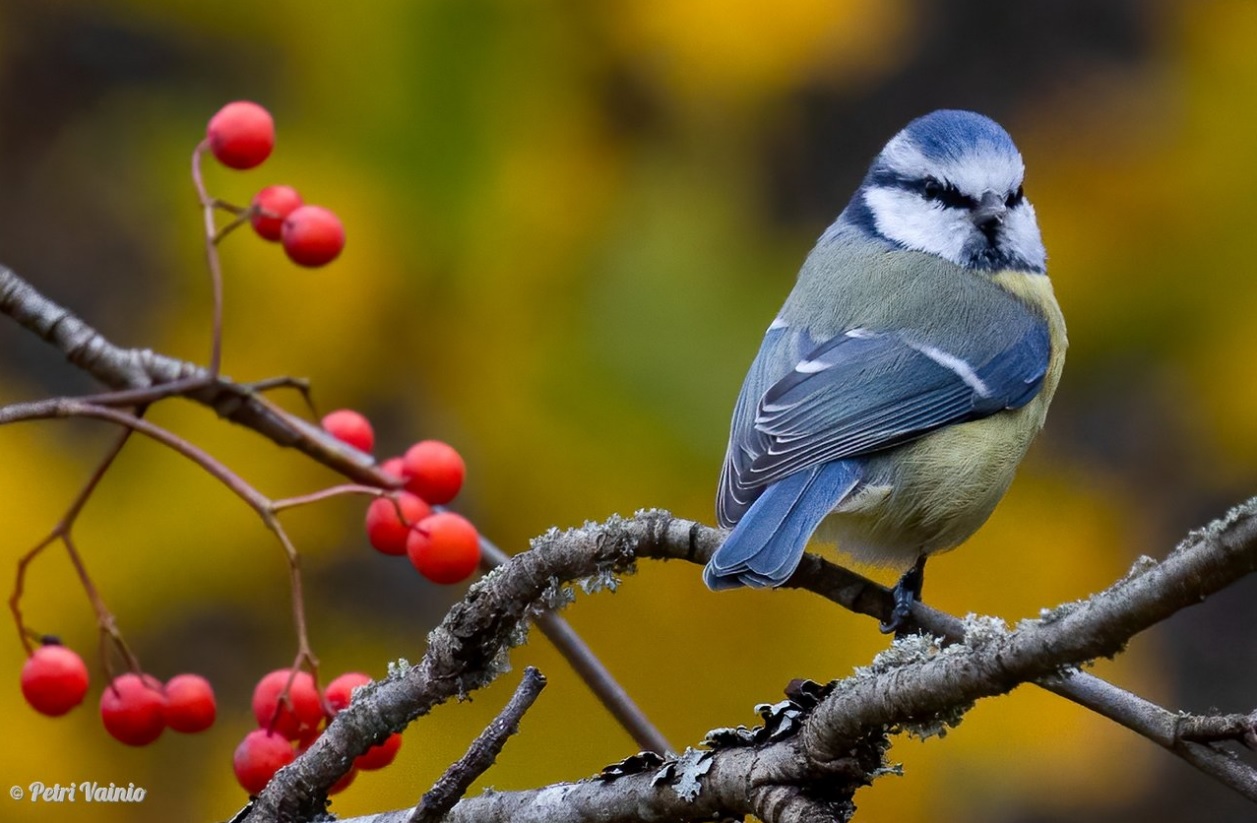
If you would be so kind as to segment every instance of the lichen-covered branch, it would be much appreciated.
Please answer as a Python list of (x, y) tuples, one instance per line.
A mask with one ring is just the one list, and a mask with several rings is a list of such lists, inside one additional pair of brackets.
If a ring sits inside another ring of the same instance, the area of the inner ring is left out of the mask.
[[(526, 820), (542, 817), (561, 796), (567, 809), (586, 808), (587, 816), (550, 819), (617, 819), (609, 809), (644, 819), (679, 819), (668, 798), (689, 780), (713, 793), (693, 795), (685, 819), (705, 819), (713, 808), (724, 814), (758, 813), (770, 820), (813, 819), (794, 788), (812, 778), (832, 785), (835, 770), (849, 772), (851, 752), (876, 745), (886, 729), (910, 729), (927, 734), (956, 721), (975, 699), (1005, 692), (1021, 683), (1046, 678), (1059, 691), (1071, 681), (1073, 668), (1099, 656), (1116, 653), (1135, 633), (1206, 597), (1257, 567), (1257, 499), (1193, 535), (1160, 564), (1142, 561), (1131, 575), (1088, 600), (1062, 607), (1010, 630), (992, 619), (972, 619), (960, 625), (922, 606), (913, 610), (916, 621), (946, 623), (959, 641), (949, 644), (918, 636), (897, 644), (868, 668), (841, 682), (783, 738), (749, 747), (755, 755), (745, 762), (737, 754), (720, 754), (700, 776), (681, 768), (665, 779), (647, 783), (615, 781), (569, 784), (529, 793), (468, 798), (453, 809), (451, 819)], [(294, 820), (314, 811), (317, 792), (292, 805), (303, 784), (323, 788), (336, 778), (332, 770), (295, 777), (303, 762), (323, 759), (319, 746), (341, 746), (340, 722), (357, 723), (370, 712), (387, 722), (374, 733), (380, 737), (444, 699), (488, 682), (500, 668), (502, 657), (518, 639), (531, 610), (542, 604), (555, 607), (565, 599), (559, 583), (584, 579), (595, 586), (631, 569), (637, 556), (703, 561), (721, 538), (721, 532), (655, 510), (563, 532), (551, 531), (476, 586), (433, 635), (423, 663), (380, 685), (371, 699), (344, 712), (305, 758), (280, 774), (260, 798), (251, 820)], [(800, 570), (791, 584), (821, 590), (877, 613), (890, 605), (887, 591), (813, 556)], [(1257, 793), (1253, 770), (1247, 767), (1224, 781), (1251, 797)], [(719, 776), (740, 768), (737, 797), (721, 794)], [(748, 781), (749, 768), (760, 769), (772, 763), (781, 782)], [(358, 746), (351, 746), (334, 757), (354, 757)], [(861, 773), (855, 783), (871, 780), (873, 773)], [(833, 815), (829, 805), (817, 813)]]

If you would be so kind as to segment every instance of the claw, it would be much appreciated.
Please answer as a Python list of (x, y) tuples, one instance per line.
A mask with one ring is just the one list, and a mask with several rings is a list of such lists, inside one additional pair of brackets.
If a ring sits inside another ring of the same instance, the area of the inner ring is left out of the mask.
[(888, 620), (881, 623), (879, 628), (883, 634), (894, 633), (897, 639), (909, 633), (911, 618), (911, 609), (914, 602), (919, 602), (923, 585), (925, 558), (922, 554), (914, 565), (903, 574), (892, 590), (893, 606)]

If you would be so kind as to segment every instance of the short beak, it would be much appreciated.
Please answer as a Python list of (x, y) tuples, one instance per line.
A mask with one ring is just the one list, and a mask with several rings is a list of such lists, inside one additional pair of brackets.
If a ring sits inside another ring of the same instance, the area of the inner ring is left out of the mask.
[(1002, 223), (1007, 212), (1007, 207), (1002, 196), (995, 192), (989, 191), (983, 194), (976, 207), (972, 210), (971, 217), (975, 225), (985, 233), (990, 234)]

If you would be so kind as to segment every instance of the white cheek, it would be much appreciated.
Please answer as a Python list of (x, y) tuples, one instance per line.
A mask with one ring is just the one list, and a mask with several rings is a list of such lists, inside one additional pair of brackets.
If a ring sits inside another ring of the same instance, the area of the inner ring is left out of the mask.
[(918, 195), (901, 189), (885, 188), (871, 188), (865, 192), (865, 201), (872, 214), (877, 231), (885, 237), (910, 249), (934, 254), (959, 264), (966, 241), (973, 229), (966, 214), (957, 209), (947, 209), (927, 202)]
[(1003, 244), (1011, 253), (1023, 259), (1028, 263), (1040, 269), (1045, 268), (1046, 256), (1033, 206), (1027, 200), (1009, 212), (1006, 222)]

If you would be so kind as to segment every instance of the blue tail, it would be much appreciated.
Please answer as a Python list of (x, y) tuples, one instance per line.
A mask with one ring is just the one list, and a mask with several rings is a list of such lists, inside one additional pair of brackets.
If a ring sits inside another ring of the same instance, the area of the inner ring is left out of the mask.
[(786, 477), (766, 488), (745, 513), (723, 544), (715, 552), (704, 570), (704, 581), (711, 590), (721, 590), (744, 585), (754, 587), (775, 587), (786, 581), (797, 567), (809, 539), (819, 524), (838, 502), (852, 490), (861, 477), (861, 463), (855, 460), (840, 460), (811, 468)]

